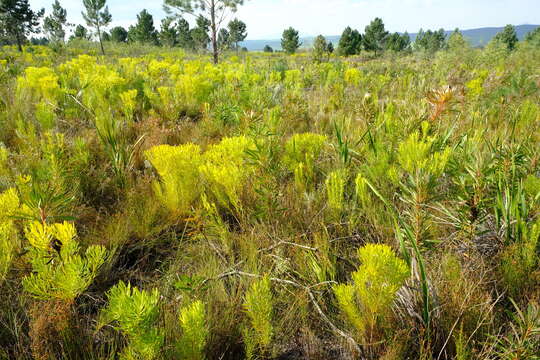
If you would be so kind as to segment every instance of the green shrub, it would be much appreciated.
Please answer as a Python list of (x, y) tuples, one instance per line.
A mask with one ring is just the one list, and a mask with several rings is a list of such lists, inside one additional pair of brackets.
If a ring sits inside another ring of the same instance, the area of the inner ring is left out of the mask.
[(99, 327), (112, 323), (116, 323), (115, 328), (125, 334), (128, 339), (128, 345), (124, 350), (122, 354), (122, 358), (127, 359), (147, 359), (149, 360), (159, 358), (164, 339), (162, 332), (157, 325), (157, 321), (159, 314), (158, 304), (160, 295), (156, 288), (150, 292), (133, 287), (128, 283), (120, 282), (108, 291), (107, 295), (108, 299), (108, 306), (101, 311)]
[(405, 262), (397, 257), (388, 245), (369, 244), (357, 250), (361, 264), (352, 275), (352, 283), (335, 285), (334, 290), (339, 308), (347, 321), (358, 334), (359, 339), (365, 339), (368, 334), (372, 334), (377, 325), (385, 326), (384, 322), (388, 317), (397, 293), (409, 275), (409, 269)]
[(182, 330), (182, 336), (177, 347), (180, 355), (180, 359), (193, 360), (201, 360), (205, 358), (204, 351), (209, 332), (206, 322), (206, 317), (204, 304), (200, 301), (196, 301), (191, 304), (181, 309), (179, 319)]
[(246, 356), (249, 360), (255, 358), (257, 354), (265, 355), (267, 353), (272, 340), (274, 330), (272, 324), (273, 302), (273, 298), (270, 285), (270, 279), (266, 277), (254, 282), (246, 294), (244, 304), (244, 308), (248, 316), (249, 321), (243, 330), (244, 341), (246, 346)]
[(48, 225), (37, 222), (31, 222), (25, 230), (26, 237), (31, 246), (29, 254), (33, 272), (23, 279), (23, 285), (26, 291), (39, 299), (59, 299), (72, 300), (85, 291), (91, 284), (97, 275), (100, 268), (107, 260), (109, 252), (102, 246), (89, 246), (82, 256), (76, 237), (76, 231), (74, 225), (66, 222), (59, 224)]
[(159, 182), (154, 182), (154, 187), (156, 195), (170, 211), (184, 215), (189, 213), (194, 202), (200, 194), (200, 184), (199, 167), (202, 163), (201, 151), (198, 145), (191, 144), (176, 146), (162, 145), (154, 147), (145, 152), (146, 157), (154, 167), (161, 178)]
[(10, 189), (0, 194), (0, 284), (1, 284), (10, 268), (14, 255), (14, 251), (17, 244), (18, 237), (12, 216), (15, 215), (19, 208), (19, 200), (15, 189)]

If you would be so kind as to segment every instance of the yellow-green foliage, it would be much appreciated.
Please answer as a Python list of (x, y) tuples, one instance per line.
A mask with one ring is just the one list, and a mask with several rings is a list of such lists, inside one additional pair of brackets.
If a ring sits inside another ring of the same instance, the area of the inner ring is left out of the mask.
[(225, 138), (219, 144), (213, 145), (202, 155), (199, 146), (192, 144), (188, 144), (174, 147), (166, 145), (157, 146), (147, 151), (146, 155), (148, 159), (156, 169), (161, 178), (161, 182), (154, 185), (157, 196), (170, 210), (182, 214), (188, 213), (194, 203), (199, 197), (203, 191), (216, 202), (227, 209), (240, 209), (240, 194), (242, 189), (249, 177), (253, 172), (253, 167), (247, 163), (246, 151), (253, 147), (253, 141), (247, 137), (243, 137)]
[(199, 167), (202, 163), (201, 151), (199, 145), (189, 144), (178, 146), (161, 145), (152, 148), (144, 153), (159, 175), (162, 181), (154, 183), (154, 187), (156, 195), (167, 207), (171, 211), (181, 214), (186, 214), (190, 211), (191, 207), (200, 194), (200, 184)]
[(9, 269), (13, 259), (14, 254), (14, 250), (17, 245), (17, 231), (14, 224), (12, 216), (14, 215), (19, 208), (19, 200), (15, 189), (10, 189), (0, 194), (0, 283), (3, 281)]
[(18, 91), (25, 91), (27, 90), (34, 94), (40, 99), (44, 99), (50, 102), (54, 102), (55, 103), (60, 92), (59, 78), (51, 68), (45, 67), (29, 67), (25, 69), (25, 77), (18, 77)]
[(356, 199), (359, 205), (363, 207), (367, 207), (369, 205), (370, 201), (370, 197), (368, 189), (367, 181), (363, 175), (359, 173), (355, 179), (355, 189)]
[(124, 350), (122, 354), (122, 359), (155, 359), (159, 357), (163, 343), (164, 338), (162, 333), (157, 324), (159, 313), (158, 307), (160, 295), (157, 289), (154, 289), (150, 292), (138, 289), (121, 281), (107, 292), (108, 304), (100, 314), (100, 326), (113, 323), (115, 328), (123, 332), (128, 339), (128, 345)]
[(398, 162), (404, 170), (411, 174), (415, 174), (418, 172), (425, 173), (436, 176), (441, 175), (445, 168), (450, 158), (451, 152), (451, 148), (446, 148), (442, 151), (433, 151), (433, 145), (436, 139), (428, 136), (429, 124), (425, 121), (422, 125), (422, 134), (416, 132), (412, 134), (404, 141), (399, 145), (398, 154)]
[(371, 331), (380, 322), (384, 321), (388, 316), (397, 292), (409, 276), (409, 269), (405, 262), (397, 257), (388, 245), (369, 244), (357, 250), (361, 264), (352, 275), (352, 284), (340, 284), (334, 287), (334, 291), (339, 307), (345, 318), (360, 336), (364, 336), (366, 331)]
[(254, 145), (253, 140), (243, 136), (238, 137), (225, 138), (218, 144), (210, 146), (203, 156), (203, 162), (200, 167), (200, 171), (205, 183), (208, 195), (213, 197), (221, 206), (231, 209), (240, 209), (240, 194), (244, 185), (248, 179), (253, 173), (253, 166), (249, 165), (247, 161), (246, 151), (253, 149)]
[(178, 345), (178, 349), (181, 359), (190, 360), (201, 360), (205, 358), (204, 351), (209, 332), (206, 320), (205, 305), (200, 301), (196, 301), (191, 304), (182, 308), (180, 312), (179, 319), (182, 330), (182, 336)]
[(312, 133), (304, 133), (302, 134), (295, 134), (288, 140), (285, 146), (285, 152), (283, 162), (294, 174), (295, 178), (295, 183), (298, 189), (302, 191), (307, 190), (314, 179), (314, 170), (315, 162), (320, 156), (326, 141), (326, 136)]
[(521, 241), (512, 244), (506, 248), (502, 255), (501, 266), (502, 276), (505, 284), (513, 297), (519, 296), (522, 291), (528, 286), (535, 282), (533, 273), (538, 269), (539, 259), (537, 252), (538, 245), (540, 238), (540, 220), (537, 220), (536, 222), (523, 230)]
[(344, 80), (345, 80), (347, 84), (354, 86), (358, 86), (359, 83), (362, 75), (361, 71), (356, 68), (349, 68), (345, 71), (344, 76)]
[(90, 246), (82, 255), (76, 238), (76, 231), (74, 225), (70, 223), (54, 224), (50, 225), (32, 221), (26, 228), (25, 235), (31, 246), (29, 254), (33, 272), (23, 279), (24, 289), (38, 299), (60, 299), (73, 300), (90, 286), (101, 267), (107, 259), (108, 254), (106, 249), (102, 246)]
[(267, 276), (254, 282), (246, 294), (244, 304), (244, 308), (248, 316), (249, 321), (243, 330), (244, 340), (246, 347), (246, 357), (251, 360), (258, 354), (265, 355), (272, 340), (274, 330), (272, 324), (273, 302), (273, 297), (271, 291), (270, 280)]
[(344, 202), (345, 188), (347, 180), (347, 176), (345, 170), (338, 170), (330, 173), (325, 181), (328, 201), (328, 206), (331, 211), (338, 212), (342, 211), (344, 207)]

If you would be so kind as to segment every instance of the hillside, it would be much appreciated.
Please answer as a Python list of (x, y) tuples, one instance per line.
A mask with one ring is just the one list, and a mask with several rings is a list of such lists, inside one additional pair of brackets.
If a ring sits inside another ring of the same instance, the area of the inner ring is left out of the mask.
[[(487, 27), (483, 28), (463, 30), (461, 31), (470, 42), (473, 46), (478, 47), (485, 45), (499, 32), (503, 30), (503, 27)], [(242, 43), (249, 51), (262, 51), (265, 45), (270, 45), (274, 50), (281, 49), (280, 39), (273, 39), (269, 40), (249, 40)], [(520, 25), (516, 27), (516, 31), (520, 40), (524, 38), (526, 34), (540, 26), (540, 25)], [(314, 37), (302, 37), (303, 47), (309, 47), (313, 43)], [(340, 35), (333, 35), (326, 38), (335, 44), (339, 43)], [(416, 39), (417, 33), (410, 33), (411, 39), (412, 40)], [(446, 33), (449, 34), (454, 30), (447, 30)]]

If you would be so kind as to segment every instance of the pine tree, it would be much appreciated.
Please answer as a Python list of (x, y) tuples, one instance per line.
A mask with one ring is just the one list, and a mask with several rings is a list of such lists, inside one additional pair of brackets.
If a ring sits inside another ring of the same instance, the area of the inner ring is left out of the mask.
[(39, 20), (44, 14), (44, 8), (37, 12), (33, 11), (30, 7), (29, 0), (0, 0), (0, 33), (6, 34), (8, 38), (14, 39), (19, 51), (22, 52), (22, 43), (27, 40), (28, 35), (39, 32)]
[(286, 53), (290, 54), (294, 54), (298, 49), (301, 45), (301, 43), (299, 37), (299, 32), (293, 28), (291, 27), (283, 31), (283, 35), (281, 40), (281, 44), (282, 48)]
[[(175, 10), (183, 14), (189, 14), (198, 17), (203, 17), (208, 19), (208, 28), (210, 32), (209, 42), (211, 42), (212, 46), (213, 60), (216, 65), (219, 61), (218, 34), (221, 27), (223, 19), (226, 18), (226, 15), (231, 12), (236, 12), (238, 7), (244, 4), (244, 0), (164, 0), (164, 7), (167, 13), (171, 13)], [(202, 36), (202, 33), (198, 34)]]
[(265, 47), (263, 49), (264, 52), (267, 53), (273, 53), (274, 51), (272, 47), (268, 45), (265, 45)]
[(410, 43), (410, 38), (408, 34), (406, 33), (402, 35), (396, 32), (397, 33), (390, 34), (387, 38), (385, 45), (385, 49), (397, 52), (400, 52), (405, 50), (409, 47)]
[(48, 35), (49, 41), (54, 42), (52, 43), (64, 42), (66, 32), (65, 27), (69, 25), (67, 22), (67, 11), (63, 8), (61, 6), (58, 0), (55, 0), (52, 6), (53, 10), (52, 14), (44, 19), (44, 23), (43, 28), (44, 32)]
[(415, 43), (416, 48), (423, 50), (429, 53), (434, 53), (445, 48), (445, 41), (446, 37), (444, 29), (441, 29), (437, 31), (430, 31), (432, 30), (424, 31), (421, 29), (418, 34)]
[(228, 30), (226, 29), (220, 29), (220, 31), (218, 35), (218, 43), (220, 51), (221, 52), (230, 49), (232, 45), (232, 41), (231, 36)]
[(194, 49), (194, 43), (190, 29), (190, 25), (189, 24), (184, 18), (180, 17), (178, 20), (177, 24), (178, 40), (178, 44), (181, 48), (190, 50)]
[(322, 35), (318, 35), (320, 36), (317, 36), (314, 42), (313, 49), (313, 60), (318, 63), (323, 62), (328, 60), (329, 54), (328, 48), (328, 44), (325, 37)]
[(111, 41), (119, 43), (123, 43), (127, 42), (128, 37), (128, 33), (126, 29), (125, 28), (121, 26), (116, 26), (118, 27), (114, 27), (111, 31)]
[(344, 56), (349, 56), (359, 54), (361, 50), (362, 40), (362, 36), (357, 30), (353, 30), (351, 27), (347, 27), (342, 34), (338, 46), (338, 51), (339, 55)]
[(525, 41), (535, 46), (540, 47), (540, 27), (539, 27), (534, 30), (530, 32), (526, 35)]
[(374, 51), (375, 55), (384, 49), (385, 43), (389, 33), (385, 29), (383, 21), (379, 18), (375, 18), (365, 29), (365, 34), (363, 40), (364, 48), (369, 51)]
[(197, 19), (197, 27), (190, 30), (190, 35), (193, 41), (194, 48), (197, 50), (207, 50), (209, 44), (211, 40), (208, 34), (210, 23), (205, 17), (199, 16)]
[(174, 19), (170, 17), (167, 17), (161, 20), (161, 28), (159, 34), (159, 41), (163, 46), (172, 47), (176, 46), (178, 42), (178, 30), (176, 24), (172, 23)]
[(73, 34), (70, 39), (70, 40), (75, 39), (81, 39), (88, 40), (89, 38), (88, 30), (82, 25), (79, 24), (75, 29), (74, 33)]
[(105, 52), (102, 41), (102, 31), (104, 27), (108, 26), (112, 19), (112, 17), (106, 5), (106, 0), (83, 0), (86, 11), (81, 13), (86, 22), (88, 26), (92, 27), (96, 29), (101, 50), (102, 54), (105, 55)]
[(447, 46), (449, 50), (454, 51), (459, 51), (465, 49), (469, 47), (469, 44), (460, 31), (460, 30), (456, 28), (453, 33), (449, 36), (447, 43)]
[(506, 45), (506, 46), (509, 51), (513, 51), (516, 47), (516, 46), (519, 41), (515, 28), (513, 25), (506, 25), (502, 32), (499, 33), (495, 36), (494, 40), (502, 43)]
[(229, 23), (228, 28), (229, 33), (231, 42), (234, 44), (234, 48), (238, 51), (239, 47), (238, 43), (243, 41), (246, 39), (247, 35), (247, 25), (239, 19), (235, 19)]
[(154, 26), (153, 16), (144, 9), (137, 16), (137, 23), (129, 28), (128, 34), (128, 38), (130, 42), (134, 42), (146, 44), (158, 45), (158, 33)]

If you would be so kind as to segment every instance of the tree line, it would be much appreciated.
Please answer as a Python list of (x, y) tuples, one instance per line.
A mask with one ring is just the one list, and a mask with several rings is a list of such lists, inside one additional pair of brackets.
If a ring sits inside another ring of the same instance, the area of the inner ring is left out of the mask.
[[(19, 50), (32, 34), (44, 33), (45, 37), (34, 42), (42, 44), (64, 44), (68, 29), (75, 27), (70, 40), (82, 39), (87, 40), (96, 39), (99, 43), (102, 54), (105, 54), (104, 42), (126, 43), (136, 43), (172, 47), (178, 47), (191, 51), (204, 51), (210, 48), (215, 63), (219, 62), (219, 56), (223, 51), (232, 50), (240, 51), (240, 43), (247, 38), (247, 25), (242, 21), (236, 18), (226, 24), (225, 20), (243, 4), (245, 0), (164, 0), (164, 8), (168, 16), (162, 20), (160, 29), (155, 28), (153, 16), (146, 10), (142, 10), (137, 16), (137, 22), (128, 28), (117, 26), (107, 31), (112, 17), (105, 0), (82, 0), (84, 8), (82, 15), (87, 26), (70, 24), (67, 19), (67, 13), (58, 0), (54, 0), (51, 14), (43, 18), (46, 10), (32, 11), (28, 0), (0, 0), (0, 44), (16, 44)], [(337, 54), (341, 56), (357, 55), (364, 51), (378, 55), (385, 51), (402, 52), (421, 50), (432, 53), (443, 49), (467, 45), (467, 41), (457, 28), (447, 39), (445, 31), (420, 30), (413, 43), (408, 33), (391, 33), (386, 30), (383, 20), (376, 17), (361, 33), (349, 26), (342, 32), (337, 48)], [(291, 27), (282, 32), (281, 46), (284, 52), (294, 54), (302, 45), (298, 30)], [(322, 61), (334, 52), (334, 45), (321, 35), (315, 39), (312, 50), (314, 58), (318, 61)], [(515, 29), (512, 25), (508, 25), (492, 40), (506, 46), (511, 52), (519, 41)], [(527, 36), (526, 41), (540, 46), (540, 30), (536, 29)], [(195, 18), (195, 24), (192, 28), (185, 15)], [(265, 52), (274, 52), (268, 44), (264, 49)]]

